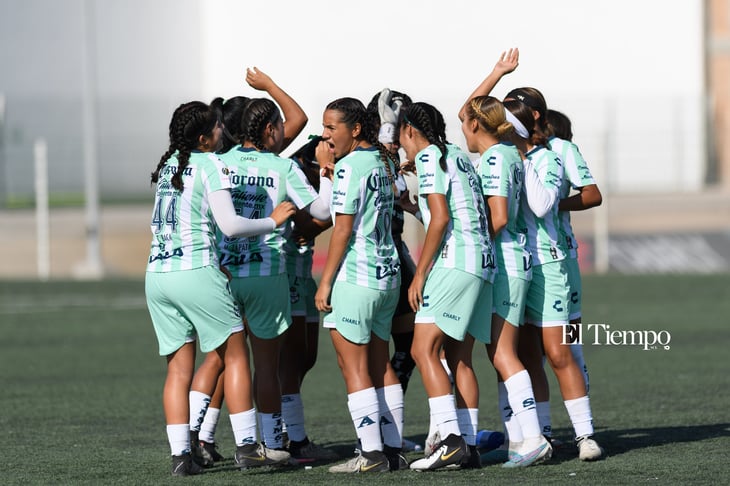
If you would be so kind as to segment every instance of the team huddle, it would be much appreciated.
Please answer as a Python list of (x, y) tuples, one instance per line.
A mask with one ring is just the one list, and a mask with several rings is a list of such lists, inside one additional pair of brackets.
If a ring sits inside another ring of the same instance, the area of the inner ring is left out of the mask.
[[(592, 461), (605, 454), (594, 438), (587, 372), (580, 345), (564, 345), (564, 327), (581, 321), (581, 285), (576, 242), (569, 213), (601, 204), (601, 194), (572, 137), (569, 118), (550, 109), (537, 88), (513, 88), (502, 101), (488, 95), (500, 79), (518, 66), (518, 50), (509, 49), (458, 111), (467, 151), (447, 141), (444, 117), (436, 107), (387, 88), (377, 93), (367, 106), (355, 98), (340, 98), (326, 105), (322, 118), (323, 132), (288, 157), (280, 155), (304, 128), (308, 117), (293, 99), (260, 70), (248, 69), (246, 81), (274, 99), (238, 97), (185, 103), (175, 110), (169, 127), (170, 144), (150, 178), (157, 188), (151, 226), (153, 236), (145, 283), (147, 303), (167, 373), (162, 397), (174, 476), (197, 475), (223, 458), (215, 447), (215, 432), (224, 399), (236, 444), (234, 462), (241, 469), (337, 460), (337, 454), (311, 441), (305, 429), (301, 384), (316, 360), (320, 322), (330, 335), (347, 390), (347, 403), (358, 441), (355, 457), (329, 468), (331, 473), (361, 473), (448, 468), (478, 468), (490, 463), (509, 468), (530, 466), (550, 459), (558, 442), (552, 439), (548, 383), (543, 364), (553, 368), (573, 428), (580, 460)], [(505, 438), (486, 451), (478, 439), (479, 386), (471, 361), (475, 341), (482, 343), (497, 375), (498, 406)], [(403, 437), (404, 398), (413, 369), (419, 370), (428, 399), (431, 420), (423, 457), (409, 463), (402, 453), (415, 447)], [(424, 224), (425, 234), (418, 262), (414, 262), (402, 238), (405, 211)], [(331, 227), (330, 240), (319, 284), (312, 276), (314, 238)], [(418, 193), (413, 198), (404, 179), (409, 174), (417, 177)], [(196, 346), (206, 355), (196, 370)], [(472, 161), (467, 152), (481, 154)]]

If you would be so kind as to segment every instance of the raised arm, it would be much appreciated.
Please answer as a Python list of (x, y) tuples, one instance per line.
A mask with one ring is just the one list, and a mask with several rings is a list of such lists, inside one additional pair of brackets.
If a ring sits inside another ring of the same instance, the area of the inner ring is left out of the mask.
[(478, 86), (467, 99), (459, 112), (459, 118), (462, 122), (465, 117), (465, 113), (466, 105), (474, 98), (478, 96), (485, 96), (489, 94), (503, 76), (513, 71), (517, 68), (519, 59), (519, 50), (516, 48), (510, 48), (509, 50), (502, 53), (498, 61), (491, 72)]
[(275, 83), (268, 75), (261, 71), (256, 67), (251, 68), (247, 68), (246, 81), (249, 85), (255, 89), (267, 92), (279, 106), (282, 111), (284, 119), (284, 141), (281, 150), (287, 148), (291, 143), (301, 132), (308, 121), (306, 114), (296, 101)]

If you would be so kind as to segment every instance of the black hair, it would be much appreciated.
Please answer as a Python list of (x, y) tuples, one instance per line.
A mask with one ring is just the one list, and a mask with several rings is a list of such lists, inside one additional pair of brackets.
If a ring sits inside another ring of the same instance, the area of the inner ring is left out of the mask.
[(273, 125), (282, 120), (282, 116), (277, 106), (273, 101), (266, 98), (255, 98), (249, 100), (244, 107), (241, 117), (240, 122), (241, 129), (240, 134), (240, 142), (250, 142), (259, 150), (265, 150), (266, 148), (262, 138), (265, 128), (269, 123)]
[(400, 122), (401, 126), (410, 125), (422, 133), (428, 142), (438, 147), (441, 152), (441, 157), (439, 160), (440, 167), (445, 171), (447, 170), (446, 160), (447, 152), (446, 128), (444, 119), (441, 113), (433, 106), (427, 103), (421, 102), (415, 102), (403, 110)]
[(564, 114), (556, 110), (548, 109), (546, 117), (550, 133), (563, 140), (572, 141), (573, 136), (571, 119)]
[(210, 105), (220, 112), (220, 118), (223, 124), (223, 136), (221, 140), (221, 147), (217, 153), (223, 153), (227, 152), (235, 145), (242, 143), (241, 136), (241, 121), (243, 110), (250, 98), (243, 96), (236, 96), (224, 101), (223, 98), (217, 98), (212, 101)]
[(303, 145), (292, 154), (290, 158), (295, 161), (302, 170), (310, 183), (319, 192), (319, 177), (314, 177), (314, 174), (319, 174), (319, 165), (316, 160), (315, 152), (317, 145), (324, 139), (318, 135), (312, 135), (307, 143)]
[(174, 112), (169, 127), (169, 148), (161, 158), (156, 168), (151, 174), (151, 184), (158, 182), (161, 169), (172, 155), (177, 151), (178, 167), (171, 180), (173, 187), (178, 190), (182, 191), (184, 187), (182, 175), (189, 162), (190, 153), (197, 148), (201, 136), (210, 137), (219, 120), (219, 114), (216, 109), (200, 101), (193, 101), (180, 105)]
[(389, 177), (394, 184), (395, 177), (388, 162), (390, 160), (393, 164), (397, 165), (397, 161), (384, 145), (378, 141), (378, 132), (380, 123), (378, 113), (369, 111), (365, 107), (362, 102), (354, 98), (346, 97), (332, 101), (327, 105), (326, 110), (330, 110), (339, 111), (342, 115), (342, 122), (346, 124), (350, 129), (354, 128), (356, 124), (360, 124), (361, 130), (357, 139), (367, 142), (376, 147), (384, 164)]
[(544, 97), (538, 89), (530, 87), (523, 87), (511, 90), (504, 99), (515, 99), (520, 101), (526, 105), (531, 109), (538, 112), (539, 116), (536, 121), (533, 115), (530, 125), (534, 127), (531, 138), (532, 145), (546, 145), (550, 132), (547, 120), (547, 105)]

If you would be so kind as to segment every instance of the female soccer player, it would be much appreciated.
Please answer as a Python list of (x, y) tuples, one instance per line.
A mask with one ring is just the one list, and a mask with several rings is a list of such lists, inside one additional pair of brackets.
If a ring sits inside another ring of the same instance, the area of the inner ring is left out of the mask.
[[(223, 398), (223, 375), (220, 371), (221, 363), (212, 355), (208, 355), (196, 374), (190, 391), (190, 418), (191, 439), (193, 443), (193, 459), (208, 468), (223, 458), (216, 449), (214, 437)], [(284, 117), (283, 125), (284, 139), (280, 150), (284, 150), (302, 130), (307, 122), (307, 116), (295, 100), (275, 83), (267, 74), (255, 67), (246, 69), (246, 81), (248, 85), (257, 90), (265, 92), (271, 96), (281, 109)], [(210, 104), (218, 110), (223, 121), (223, 135), (217, 152), (222, 155), (241, 143), (241, 120), (244, 108), (251, 99), (245, 96), (237, 96), (224, 101), (222, 98), (217, 98)], [(210, 381), (218, 377), (212, 396), (202, 391), (210, 388)]]
[(507, 112), (500, 101), (490, 96), (477, 96), (466, 102), (462, 127), (469, 151), (481, 154), (479, 169), (483, 190), (489, 209), (490, 234), (495, 241), (497, 273), (493, 287), (493, 309), (491, 325), (491, 341), (486, 347), (487, 353), (497, 372), (499, 409), (509, 440), (509, 458), (504, 467), (523, 467), (551, 457), (551, 446), (541, 433), (530, 376), (517, 356), (519, 328), (523, 321), (526, 297), (531, 277), (531, 256), (526, 247), (525, 221), (521, 205), (524, 167), (518, 149), (510, 142), (515, 130), (513, 124), (526, 136), (526, 129), (512, 114)]
[(151, 224), (153, 237), (145, 281), (146, 299), (159, 345), (160, 355), (166, 356), (168, 369), (163, 394), (168, 439), (172, 455), (172, 475), (184, 476), (202, 472), (192, 461), (190, 447), (188, 394), (193, 377), (195, 362), (195, 335), (199, 339), (202, 352), (215, 353), (225, 366), (228, 406), (237, 446), (236, 458), (242, 466), (278, 463), (289, 458), (272, 454), (256, 442), (255, 410), (250, 397), (251, 378), (240, 318), (223, 273), (219, 270), (214, 229), (216, 224), (225, 235), (247, 237), (271, 232), (293, 214), (294, 208), (290, 203), (283, 203), (273, 210), (270, 217), (253, 221), (236, 215), (231, 199), (228, 172), (224, 164), (213, 154), (220, 142), (222, 130), (217, 111), (204, 103), (195, 101), (181, 105), (175, 110), (169, 127), (170, 145), (151, 175), (151, 181), (157, 185)]
[[(577, 146), (572, 141), (572, 125), (570, 119), (562, 113), (548, 108), (546, 116), (551, 135), (548, 141), (550, 148), (560, 156), (564, 167), (564, 179), (561, 188), (559, 208), (561, 220), (561, 234), (565, 241), (568, 252), (566, 263), (571, 291), (569, 307), (570, 324), (580, 324), (582, 319), (582, 284), (578, 260), (578, 243), (572, 229), (570, 212), (584, 210), (599, 206), (602, 202), (602, 196), (586, 162)], [(577, 363), (583, 374), (586, 384), (586, 392), (590, 388), (588, 371), (583, 352), (582, 344), (571, 344), (571, 350)], [(571, 189), (577, 190), (576, 194), (571, 194)]]
[[(268, 448), (283, 449), (281, 413), (281, 389), (279, 379), (279, 358), (284, 333), (291, 324), (288, 279), (285, 260), (283, 228), (278, 228), (273, 232), (257, 238), (220, 238), (221, 263), (231, 274), (231, 290), (245, 317), (254, 363), (254, 391), (264, 442)], [(324, 219), (329, 218), (329, 200), (331, 193), (331, 180), (321, 177), (320, 185), (323, 197), (319, 197), (297, 165), (292, 160), (277, 156), (284, 140), (283, 119), (275, 103), (266, 98), (256, 98), (247, 102), (242, 115), (242, 143), (220, 156), (230, 172), (234, 205), (240, 214), (255, 219), (284, 200), (292, 200), (299, 209), (306, 208), (315, 218)]]
[[(574, 428), (580, 459), (588, 461), (599, 459), (604, 452), (593, 438), (592, 413), (584, 379), (569, 347), (562, 344), (564, 328), (569, 322), (570, 290), (565, 263), (567, 249), (560, 233), (559, 199), (563, 180), (563, 165), (558, 155), (547, 148), (546, 102), (543, 96), (536, 88), (515, 88), (506, 95), (505, 100), (515, 102), (508, 106), (519, 120), (525, 118), (530, 136), (525, 142), (525, 201), (531, 211), (525, 211), (528, 247), (533, 257), (533, 276), (527, 296), (526, 321), (530, 325), (520, 328), (519, 357), (529, 371), (537, 402), (549, 403), (548, 389), (542, 361), (543, 350), (558, 380), (565, 405)], [(524, 116), (524, 108), (530, 109), (533, 125), (529, 126), (530, 118)]]
[(328, 328), (345, 382), (348, 395), (348, 407), (361, 447), (360, 453), (353, 459), (329, 469), (334, 473), (377, 472), (404, 468), (408, 464), (401, 455), (403, 415), (403, 391), (389, 361), (389, 345), (392, 317), (398, 298), (400, 279), (400, 265), (391, 230), (394, 196), (395, 167), (390, 154), (377, 140), (377, 123), (361, 102), (353, 98), (340, 98), (327, 105), (323, 117), (323, 140), (317, 148), (317, 158), (321, 166), (330, 164), (334, 185), (331, 211), (334, 221), (327, 258), (315, 299), (318, 310), (328, 313), (324, 317), (324, 326)]
[[(447, 144), (443, 116), (434, 106), (419, 102), (406, 108), (400, 122), (400, 142), (410, 160), (415, 160), (419, 182), (419, 205), (426, 228), (425, 242), (409, 292), (409, 301), (416, 314), (412, 355), (421, 374), (429, 401), (431, 420), (438, 429), (441, 441), (431, 454), (410, 464), (412, 470), (430, 470), (460, 464), (466, 456), (466, 466), (478, 467), (479, 456), (476, 450), (476, 431), (478, 408), (478, 385), (472, 366), (471, 357), (474, 338), (487, 344), (490, 336), (489, 321), (483, 317), (490, 315), (492, 295), (491, 283), (495, 271), (493, 250), (488, 232), (487, 214), (478, 175), (466, 154), (455, 145)], [(452, 385), (438, 355), (442, 347), (454, 376), (457, 398), (452, 392)], [(459, 408), (468, 409), (470, 430), (461, 430), (457, 414), (457, 401)]]

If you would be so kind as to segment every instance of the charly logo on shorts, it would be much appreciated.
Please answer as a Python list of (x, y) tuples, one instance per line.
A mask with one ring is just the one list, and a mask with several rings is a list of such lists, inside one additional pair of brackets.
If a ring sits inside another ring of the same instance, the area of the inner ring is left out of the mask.
[(643, 350), (670, 349), (671, 335), (667, 330), (658, 331), (650, 330), (612, 330), (609, 324), (593, 324), (571, 323), (563, 327), (563, 334), (562, 345), (578, 344), (616, 346), (641, 346)]

